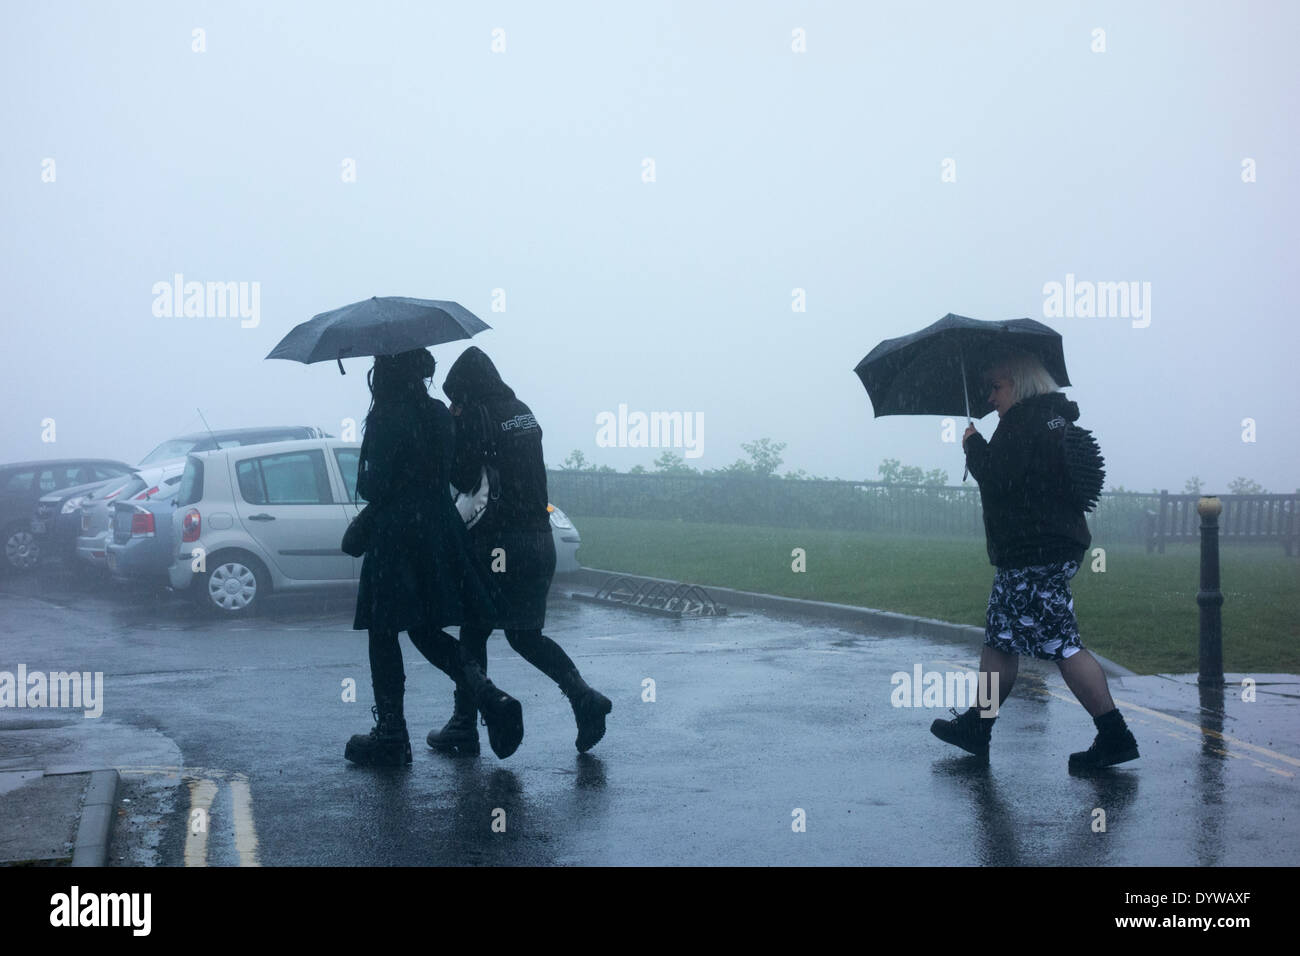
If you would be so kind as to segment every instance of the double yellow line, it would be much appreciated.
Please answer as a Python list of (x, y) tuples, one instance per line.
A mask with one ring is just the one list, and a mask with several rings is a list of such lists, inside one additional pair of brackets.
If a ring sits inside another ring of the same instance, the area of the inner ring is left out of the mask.
[(138, 775), (162, 774), (182, 778), (187, 784), (190, 804), (185, 815), (186, 837), (184, 852), (184, 866), (202, 867), (208, 865), (208, 837), (211, 824), (211, 808), (221, 784), (225, 783), (230, 792), (235, 846), (241, 867), (259, 867), (258, 842), (252, 809), (252, 798), (248, 777), (242, 773), (199, 768), (163, 767), (123, 768), (119, 773)]

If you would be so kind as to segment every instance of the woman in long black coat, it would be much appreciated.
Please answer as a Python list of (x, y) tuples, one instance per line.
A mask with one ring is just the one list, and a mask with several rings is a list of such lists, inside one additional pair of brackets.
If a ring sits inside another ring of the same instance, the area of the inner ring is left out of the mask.
[[(472, 345), (455, 361), (442, 386), (458, 414), (452, 482), (462, 491), (472, 493), (479, 485), (483, 470), (490, 468), (491, 501), (470, 534), (472, 552), (491, 589), (497, 613), (487, 616), (468, 615), (460, 634), (460, 648), (467, 686), (477, 698), (483, 685), (495, 690), (486, 678), (486, 643), (494, 628), (503, 629), (511, 648), (557, 683), (570, 702), (577, 727), (576, 748), (584, 753), (603, 738), (613, 702), (587, 684), (571, 659), (555, 641), (543, 634), (548, 593), (557, 561), (550, 523), (541, 429), (532, 412), (503, 381), (488, 355)], [(428, 742), (436, 751), (477, 745), (477, 732), (472, 720), (474, 703), (465, 689), (458, 689), (455, 712), (443, 731), (430, 733)], [(522, 738), (522, 715), (516, 733), (504, 747), (491, 741), (497, 756), (509, 756)]]
[(467, 533), (448, 493), (455, 432), (447, 406), (428, 394), (426, 382), (434, 374), (435, 362), (428, 350), (419, 349), (393, 356), (377, 356), (369, 379), (373, 403), (367, 416), (358, 467), (357, 490), (370, 516), (372, 532), (362, 566), (353, 629), (368, 630), (376, 725), (369, 735), (355, 735), (349, 742), (344, 755), (355, 763), (389, 765), (411, 763), (411, 753), (404, 715), (404, 670), (397, 632), (405, 630), (421, 653), (459, 684), (464, 682), (456, 640), (440, 628), (493, 613), (490, 599), (468, 549)]

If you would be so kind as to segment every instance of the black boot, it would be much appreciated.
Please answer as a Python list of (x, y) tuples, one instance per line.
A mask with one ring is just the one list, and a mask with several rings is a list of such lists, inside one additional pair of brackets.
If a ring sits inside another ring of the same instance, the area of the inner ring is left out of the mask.
[(959, 715), (955, 708), (950, 708), (950, 713), (954, 714), (954, 719), (948, 720), (935, 719), (930, 729), (933, 735), (976, 756), (984, 759), (988, 758), (992, 727), (997, 717), (986, 718), (980, 716), (979, 708), (973, 707)]
[(573, 710), (578, 731), (575, 746), (580, 753), (584, 753), (602, 739), (606, 731), (605, 718), (612, 710), (612, 701), (587, 685), (577, 670), (573, 668), (559, 680), (560, 688), (569, 700)]
[(1087, 751), (1072, 753), (1069, 758), (1068, 766), (1071, 773), (1085, 772), (1136, 759), (1139, 755), (1137, 743), (1117, 708), (1093, 719), (1098, 733), (1092, 745)]
[(502, 759), (511, 756), (518, 748), (524, 735), (521, 703), (498, 688), (487, 678), (476, 661), (465, 660), (464, 665), (465, 680), (473, 696), (473, 702), (481, 713), (488, 730), (489, 742), (495, 754)]
[(359, 765), (383, 767), (397, 767), (411, 764), (412, 756), (407, 728), (400, 700), (393, 706), (391, 702), (381, 701), (371, 708), (377, 725), (366, 735), (354, 734), (345, 747), (345, 758)]
[(441, 731), (430, 731), (427, 737), (428, 746), (438, 752), (466, 756), (477, 756), (480, 752), (480, 746), (477, 725), (477, 709), (472, 695), (468, 687), (457, 685), (454, 695), (454, 714)]

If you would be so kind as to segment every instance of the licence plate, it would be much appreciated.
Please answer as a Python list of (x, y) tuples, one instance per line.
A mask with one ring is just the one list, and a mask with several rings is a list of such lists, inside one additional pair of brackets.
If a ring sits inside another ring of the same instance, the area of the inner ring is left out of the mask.
[(46, 521), (39, 519), (32, 519), (31, 524), (31, 531), (38, 534), (43, 534), (46, 530)]
[(106, 556), (107, 566), (110, 571), (115, 570), (117, 565), (117, 555), (112, 552), (108, 552)]

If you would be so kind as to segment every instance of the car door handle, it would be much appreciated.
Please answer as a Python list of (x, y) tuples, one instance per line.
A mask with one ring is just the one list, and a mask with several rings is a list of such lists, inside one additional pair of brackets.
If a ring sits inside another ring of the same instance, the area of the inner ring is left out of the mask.
[(258, 514), (250, 515), (247, 520), (258, 521), (271, 521), (275, 520), (275, 516), (265, 513), (260, 513)]

